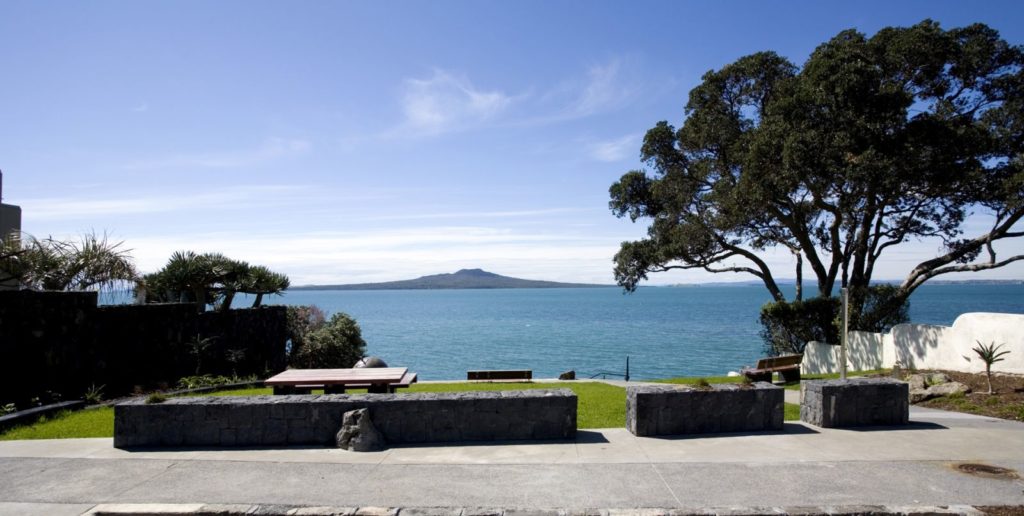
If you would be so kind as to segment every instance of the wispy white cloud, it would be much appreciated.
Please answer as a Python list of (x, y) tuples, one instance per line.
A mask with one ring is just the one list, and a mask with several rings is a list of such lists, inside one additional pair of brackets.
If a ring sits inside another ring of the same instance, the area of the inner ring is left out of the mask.
[(437, 68), (429, 78), (405, 78), (400, 100), (403, 119), (398, 126), (383, 135), (388, 138), (430, 136), (488, 126), (537, 126), (588, 117), (624, 107), (637, 98), (639, 88), (635, 81), (627, 77), (628, 61), (616, 58), (588, 68), (582, 76), (566, 80), (554, 87), (533, 89), (513, 94), (498, 89), (488, 90), (476, 87), (467, 77)]
[(308, 188), (292, 185), (257, 185), (207, 190), (202, 192), (188, 194), (172, 193), (157, 195), (124, 195), (114, 198), (96, 198), (92, 199), (72, 198), (30, 198), (19, 201), (26, 213), (30, 213), (33, 221), (68, 220), (80, 220), (95, 217), (180, 212), (190, 212), (200, 208), (206, 211), (219, 209), (250, 208), (258, 201), (261, 206), (266, 206), (274, 201), (287, 203), (287, 199), (302, 200), (301, 195)]
[(637, 155), (640, 144), (641, 136), (638, 134), (631, 134), (618, 138), (609, 140), (593, 142), (587, 145), (591, 158), (598, 161), (607, 162), (617, 162)]
[(641, 86), (634, 78), (637, 74), (629, 74), (629, 70), (635, 67), (635, 63), (621, 58), (615, 58), (603, 63), (592, 65), (587, 70), (585, 76), (568, 80), (555, 87), (548, 90), (538, 98), (538, 114), (525, 120), (527, 124), (540, 125), (584, 118), (624, 108), (637, 99)]
[(123, 168), (130, 170), (143, 170), (165, 168), (232, 168), (247, 167), (257, 165), (274, 160), (307, 153), (312, 147), (311, 142), (300, 139), (290, 139), (273, 137), (266, 140), (258, 147), (247, 149), (193, 153), (184, 153), (148, 160), (141, 160), (126, 164)]
[(406, 79), (402, 99), (402, 108), (405, 118), (402, 129), (422, 134), (437, 134), (474, 126), (492, 119), (507, 109), (514, 102), (512, 97), (500, 91), (485, 91), (476, 87), (466, 78), (456, 76), (440, 69), (435, 69), (433, 75), (426, 79)]
[(413, 213), (401, 215), (389, 215), (369, 217), (362, 219), (370, 221), (401, 220), (426, 220), (449, 219), (465, 220), (486, 219), (539, 217), (577, 212), (594, 211), (590, 209), (570, 208), (549, 208), (547, 209), (525, 210), (493, 211), (455, 212), (431, 213)]
[(139, 113), (145, 112), (149, 110), (149, 105), (147, 102), (143, 102), (138, 105), (132, 108), (133, 113), (134, 112)]
[(593, 66), (588, 70), (587, 79), (574, 102), (570, 107), (570, 113), (580, 117), (586, 117), (613, 108), (620, 107), (634, 95), (634, 88), (621, 78), (622, 60), (613, 60), (607, 63)]

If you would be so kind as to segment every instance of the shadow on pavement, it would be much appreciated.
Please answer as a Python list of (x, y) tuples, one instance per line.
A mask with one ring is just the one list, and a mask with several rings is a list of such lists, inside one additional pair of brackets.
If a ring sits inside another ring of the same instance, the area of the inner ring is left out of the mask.
[(810, 427), (797, 423), (785, 422), (781, 431), (763, 431), (741, 432), (690, 434), (662, 435), (663, 436), (649, 436), (647, 437), (655, 439), (672, 440), (704, 439), (717, 438), (724, 438), (750, 436), (796, 435), (807, 434), (818, 434), (820, 432)]

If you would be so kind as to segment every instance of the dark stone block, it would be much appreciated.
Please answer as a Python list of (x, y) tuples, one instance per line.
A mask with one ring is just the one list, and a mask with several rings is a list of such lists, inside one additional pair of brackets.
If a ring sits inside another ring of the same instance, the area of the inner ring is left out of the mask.
[(890, 378), (852, 378), (843, 380), (806, 381), (802, 386), (801, 420), (820, 427), (842, 427), (903, 425), (909, 423), (909, 387), (907, 383)]
[(783, 417), (783, 389), (763, 382), (748, 387), (730, 384), (714, 385), (707, 389), (700, 389), (692, 386), (658, 385), (631, 386), (627, 388), (627, 428), (637, 436), (774, 430), (781, 430)]

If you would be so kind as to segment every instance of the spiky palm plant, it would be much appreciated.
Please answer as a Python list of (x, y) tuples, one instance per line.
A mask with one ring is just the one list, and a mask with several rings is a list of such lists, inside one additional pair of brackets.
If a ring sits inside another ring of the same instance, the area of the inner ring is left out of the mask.
[(18, 271), (18, 278), (25, 287), (37, 290), (80, 291), (113, 286), (123, 282), (135, 281), (138, 276), (128, 249), (123, 248), (123, 242), (111, 242), (106, 234), (87, 233), (78, 241), (63, 241), (52, 238), (40, 239), (28, 235), (21, 243), (21, 252), (14, 257), (18, 263), (12, 267)]
[(262, 301), (264, 294), (279, 295), (290, 286), (290, 280), (286, 275), (274, 272), (264, 266), (255, 266), (250, 268), (249, 281), (244, 292), (250, 294), (254, 294), (256, 297), (252, 306), (257, 307), (261, 306)]
[(987, 345), (983, 344), (979, 341), (975, 341), (978, 343), (978, 347), (972, 349), (984, 362), (986, 366), (986, 371), (988, 386), (988, 395), (993, 394), (993, 390), (991, 378), (991, 367), (994, 363), (1005, 360), (1003, 357), (1011, 352), (1008, 350), (999, 351), (1003, 344), (997, 345), (993, 342)]

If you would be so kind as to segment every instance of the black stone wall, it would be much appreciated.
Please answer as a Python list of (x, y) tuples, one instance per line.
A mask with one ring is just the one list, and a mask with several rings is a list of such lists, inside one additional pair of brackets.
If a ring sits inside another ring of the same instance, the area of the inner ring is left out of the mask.
[(564, 439), (575, 437), (577, 421), (577, 397), (570, 389), (530, 390), (523, 391), (341, 395), (295, 395), (236, 397), (191, 397), (171, 398), (160, 404), (149, 404), (138, 398), (115, 405), (114, 446), (120, 448), (146, 446), (244, 446), (333, 445), (345, 412), (367, 407), (373, 424), (390, 444), (474, 441)]
[[(91, 385), (105, 385), (104, 392), (109, 397), (132, 392), (136, 387), (149, 388), (173, 385), (181, 377), (196, 374), (197, 365), (201, 374), (246, 375), (282, 371), (286, 366), (285, 345), (287, 339), (286, 308), (280, 306), (198, 313), (192, 304), (124, 305), (97, 307), (97, 293), (0, 291), (0, 404), (13, 402), (24, 407), (32, 397), (46, 397), (47, 391), (58, 393), (65, 399), (78, 398)], [(196, 339), (209, 339), (209, 345), (198, 355), (191, 352)], [(233, 363), (228, 360), (228, 350), (240, 350), (238, 362)]]

